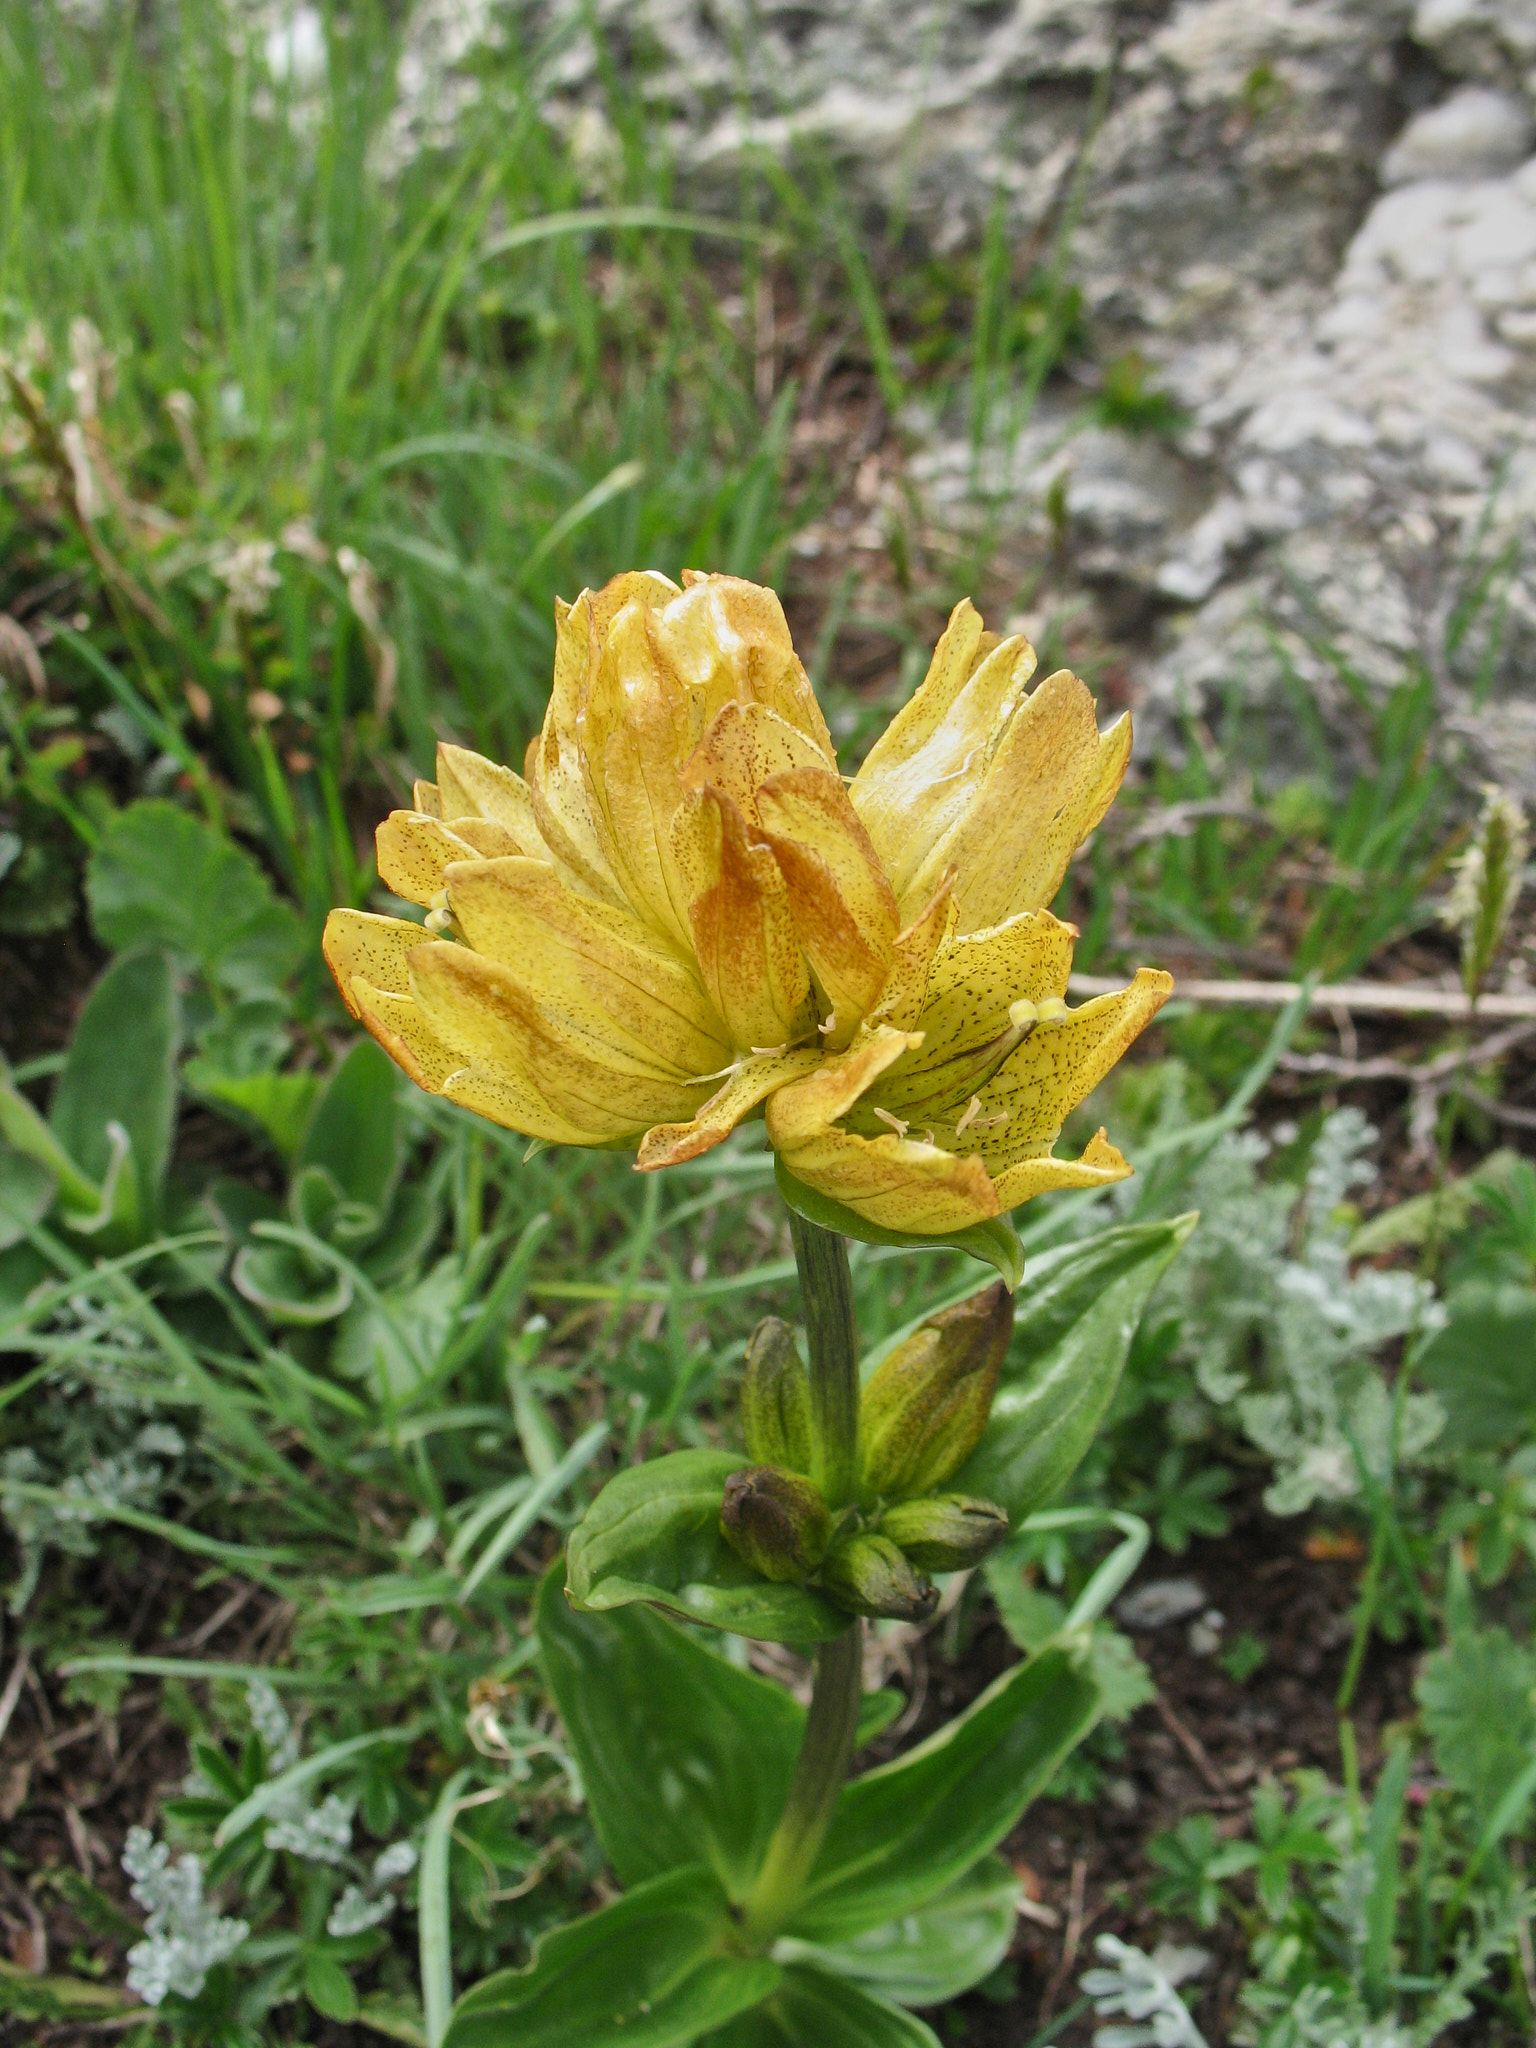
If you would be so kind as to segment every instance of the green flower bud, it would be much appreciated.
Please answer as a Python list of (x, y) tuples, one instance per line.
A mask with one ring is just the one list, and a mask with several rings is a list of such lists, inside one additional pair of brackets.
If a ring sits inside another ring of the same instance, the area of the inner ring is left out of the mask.
[(721, 1530), (728, 1544), (745, 1563), (769, 1580), (779, 1583), (804, 1582), (821, 1563), (831, 1536), (831, 1515), (822, 1494), (808, 1479), (766, 1464), (735, 1472), (726, 1481), (720, 1517)]
[(926, 1572), (964, 1570), (978, 1565), (1010, 1533), (1007, 1512), (989, 1501), (962, 1495), (933, 1495), (897, 1504), (882, 1515), (878, 1531), (898, 1545), (914, 1566)]
[(974, 1450), (985, 1429), (1012, 1328), (1013, 1298), (1000, 1282), (928, 1320), (884, 1360), (863, 1391), (859, 1421), (859, 1451), (862, 1484), (866, 1495), (900, 1498), (929, 1493), (956, 1472)]
[(771, 1316), (760, 1322), (749, 1341), (745, 1374), (741, 1391), (741, 1413), (747, 1453), (755, 1462), (805, 1474), (812, 1470), (814, 1441), (810, 1384), (789, 1324)]
[(859, 1534), (838, 1545), (823, 1562), (820, 1584), (832, 1599), (853, 1613), (915, 1621), (925, 1619), (937, 1605), (938, 1593), (932, 1582), (915, 1569), (898, 1546), (883, 1534)]

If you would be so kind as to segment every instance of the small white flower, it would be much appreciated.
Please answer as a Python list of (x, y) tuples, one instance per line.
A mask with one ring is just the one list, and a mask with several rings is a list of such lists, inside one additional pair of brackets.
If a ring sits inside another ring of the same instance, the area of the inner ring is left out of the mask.
[(277, 544), (267, 540), (251, 540), (225, 550), (212, 562), (213, 571), (227, 586), (231, 610), (254, 617), (266, 611), (271, 593), (281, 585), (281, 574), (272, 566)]

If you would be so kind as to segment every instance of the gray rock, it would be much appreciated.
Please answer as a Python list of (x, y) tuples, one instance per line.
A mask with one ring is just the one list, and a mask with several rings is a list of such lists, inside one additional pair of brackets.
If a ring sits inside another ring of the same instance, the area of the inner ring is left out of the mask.
[(1388, 152), (1381, 167), (1382, 183), (1391, 186), (1422, 179), (1484, 178), (1512, 171), (1524, 160), (1536, 138), (1536, 120), (1525, 97), (1473, 84), (1453, 93), (1447, 100), (1416, 115)]
[(1207, 1595), (1199, 1582), (1191, 1577), (1173, 1577), (1144, 1582), (1123, 1596), (1115, 1605), (1115, 1617), (1122, 1627), (1133, 1632), (1153, 1631), (1187, 1619), (1207, 1608)]

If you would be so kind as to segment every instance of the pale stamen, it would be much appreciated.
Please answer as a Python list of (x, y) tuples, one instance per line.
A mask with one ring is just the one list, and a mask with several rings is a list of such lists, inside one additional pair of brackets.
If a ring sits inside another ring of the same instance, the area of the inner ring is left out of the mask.
[(873, 1115), (892, 1129), (900, 1139), (905, 1139), (910, 1128), (909, 1124), (886, 1109), (877, 1106), (872, 1109)]

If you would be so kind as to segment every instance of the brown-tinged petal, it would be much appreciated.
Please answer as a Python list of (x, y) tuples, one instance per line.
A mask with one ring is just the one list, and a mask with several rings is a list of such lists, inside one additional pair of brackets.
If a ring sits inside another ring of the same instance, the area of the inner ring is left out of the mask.
[(962, 933), (997, 924), (1020, 911), (1042, 908), (1053, 898), (1075, 849), (1108, 809), (1121, 782), (1130, 753), (1131, 727), (1128, 714), (1100, 735), (1091, 696), (1078, 678), (1062, 669), (1043, 681), (1011, 718), (962, 814), (934, 845), (911, 879), (910, 888), (920, 893), (929, 876), (952, 863), (960, 869), (956, 892)]
[(1130, 1177), (1134, 1170), (1101, 1129), (1089, 1142), (1079, 1161), (1054, 1159), (1047, 1154), (1018, 1161), (995, 1176), (1001, 1210), (1008, 1211), (1039, 1194), (1057, 1189), (1107, 1186)]
[(540, 1006), (628, 1049), (645, 1063), (684, 1077), (714, 1071), (731, 1053), (695, 972), (657, 942), (637, 917), (567, 888), (549, 863), (513, 857), (452, 865), (444, 877), (449, 906), (459, 930), (473, 950), (505, 965)]
[(806, 955), (834, 1013), (826, 1041), (833, 1048), (847, 1047), (859, 1025), (877, 1005), (891, 971), (900, 924), (894, 894), (838, 776), (826, 770), (799, 767), (769, 776), (757, 793), (761, 829), (788, 884), (791, 907)]
[(425, 1017), (412, 994), (374, 988), (355, 977), (353, 985), (355, 1012), (374, 1038), (411, 1080), (428, 1092), (440, 1095), (447, 1079), (463, 1065), (459, 1054), (442, 1039)]
[(944, 875), (932, 899), (915, 920), (897, 936), (891, 970), (879, 1003), (870, 1021), (905, 1029), (916, 1028), (927, 1000), (933, 964), (953, 932), (958, 915), (953, 899), (954, 872)]
[(771, 775), (797, 767), (826, 769), (827, 764), (816, 744), (767, 706), (729, 702), (716, 714), (682, 771), (683, 788), (694, 791), (710, 784), (731, 799), (750, 827), (758, 826), (757, 789)]
[(1009, 1028), (1011, 1006), (1021, 998), (1033, 1003), (1066, 994), (1076, 929), (1045, 911), (1022, 914), (992, 929), (952, 937), (939, 950), (928, 973), (924, 1003), (909, 1027), (923, 1032), (923, 1045), (903, 1063), (902, 1076), (930, 1075), (990, 1044)]
[(817, 1051), (806, 1050), (749, 1057), (732, 1068), (719, 1088), (688, 1123), (659, 1125), (645, 1133), (635, 1163), (639, 1171), (651, 1171), (696, 1157), (721, 1142), (756, 1106), (784, 1085), (812, 1071), (823, 1058)]
[(322, 951), (344, 1001), (354, 1017), (360, 1014), (353, 992), (354, 980), (378, 989), (403, 992), (409, 988), (407, 961), (410, 951), (433, 940), (419, 923), (352, 909), (339, 909), (329, 912), (322, 939)]
[(694, 949), (706, 991), (735, 1049), (772, 1048), (787, 1044), (799, 1024), (814, 1021), (802, 1016), (811, 985), (784, 878), (769, 847), (751, 844), (742, 815), (735, 803), (711, 786), (685, 800), (673, 823), (674, 854), (685, 886)]
[[(839, 1129), (826, 1129), (816, 1135), (779, 1148), (789, 1170), (802, 1181), (879, 1226), (920, 1235), (947, 1235), (999, 1214), (998, 1194), (980, 1158), (962, 1158), (915, 1137), (900, 1138), (894, 1133), (871, 1139)], [(772, 1134), (774, 1097), (770, 1099), (768, 1118)]]
[(920, 1043), (918, 1036), (883, 1026), (865, 1033), (851, 1049), (834, 1056), (821, 1058), (805, 1077), (779, 1089), (772, 1099), (768, 1115), (769, 1135), (778, 1150), (818, 1134), (845, 1115), (908, 1049)]
[[(1127, 989), (1099, 998), (1038, 1025), (979, 1093), (980, 1112), (960, 1143), (982, 1150), (995, 1174), (1020, 1159), (1031, 1158), (1054, 1141), (1070, 1111), (1090, 1094), (1166, 1001), (1173, 988), (1172, 977), (1163, 971), (1142, 969)], [(1007, 1118), (1002, 1124), (989, 1121), (1001, 1114)]]
[(451, 863), (470, 861), (487, 852), (516, 853), (522, 850), (505, 827), (479, 818), (455, 818), (452, 828), (437, 817), (417, 812), (394, 811), (376, 829), (376, 856), (378, 875), (386, 887), (405, 900), (429, 907), (443, 887), (443, 873)]
[(440, 742), (437, 751), (437, 791), (441, 814), (463, 836), (471, 836), (460, 821), (479, 820), (504, 829), (515, 845), (505, 849), (543, 857), (544, 850), (527, 784), (512, 770), (468, 750)]
[(525, 1080), (560, 1115), (591, 1134), (586, 1143), (635, 1134), (657, 1122), (684, 1119), (697, 1110), (708, 1085), (687, 1085), (681, 1076), (638, 1060), (616, 1036), (604, 1037), (538, 1002), (510, 969), (459, 944), (423, 947), (410, 961), (412, 991), (431, 1028), (470, 1065), (512, 1080)]
[(688, 575), (684, 593), (666, 604), (659, 621), (661, 642), (673, 670), (699, 702), (701, 732), (728, 702), (763, 705), (814, 743), (824, 765), (833, 765), (836, 753), (804, 669), (796, 656), (778, 596), (771, 590), (728, 575)]

